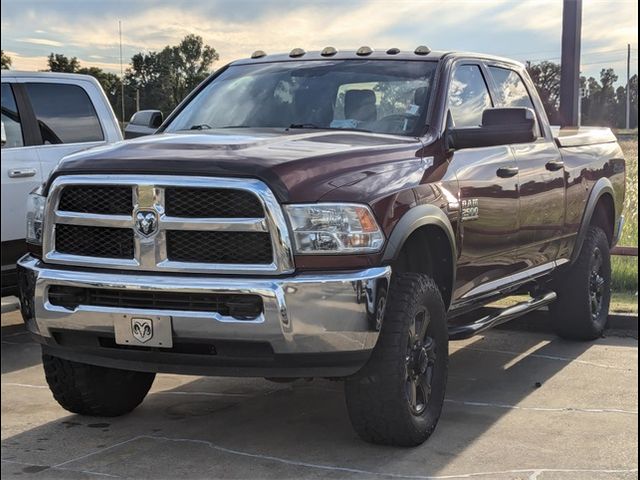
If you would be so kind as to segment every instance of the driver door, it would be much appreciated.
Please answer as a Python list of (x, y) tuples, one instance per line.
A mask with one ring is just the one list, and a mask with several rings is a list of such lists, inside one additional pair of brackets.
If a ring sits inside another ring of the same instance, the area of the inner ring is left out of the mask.
[[(492, 291), (516, 270), (515, 257), (519, 229), (518, 208), (519, 196), (517, 164), (511, 148), (507, 144), (496, 146), (458, 149), (453, 151), (450, 164), (457, 177), (459, 185), (461, 212), (461, 248), (454, 294), (454, 299), (463, 301)], [(447, 98), (450, 122), (449, 127), (470, 127), (481, 126), (483, 110), (494, 107), (494, 103), (486, 79), (484, 68), (481, 64), (473, 62), (461, 62), (454, 66)]]

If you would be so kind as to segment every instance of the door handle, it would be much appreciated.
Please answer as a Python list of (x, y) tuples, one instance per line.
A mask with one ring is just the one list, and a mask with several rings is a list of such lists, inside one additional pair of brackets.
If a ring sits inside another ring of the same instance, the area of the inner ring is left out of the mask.
[(9, 170), (8, 175), (11, 178), (19, 178), (30, 177), (35, 176), (37, 172), (36, 169), (31, 168), (27, 168), (25, 169), (13, 169)]
[(519, 172), (519, 168), (517, 167), (502, 167), (497, 170), (497, 175), (502, 178), (509, 178), (514, 176), (518, 174)]
[(551, 171), (555, 171), (562, 170), (564, 167), (564, 162), (560, 160), (553, 160), (548, 162), (545, 166), (547, 170)]

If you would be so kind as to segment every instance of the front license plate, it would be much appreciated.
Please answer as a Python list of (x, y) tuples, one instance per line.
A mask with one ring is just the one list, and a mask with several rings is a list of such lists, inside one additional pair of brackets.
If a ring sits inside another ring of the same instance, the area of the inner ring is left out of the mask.
[(170, 316), (119, 315), (114, 321), (115, 337), (115, 342), (120, 345), (142, 346), (168, 348), (173, 347), (172, 338), (172, 325)]

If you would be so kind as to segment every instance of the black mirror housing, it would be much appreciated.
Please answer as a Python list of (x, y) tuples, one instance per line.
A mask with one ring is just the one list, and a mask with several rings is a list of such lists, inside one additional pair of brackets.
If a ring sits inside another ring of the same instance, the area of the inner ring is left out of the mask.
[(140, 110), (132, 115), (124, 133), (125, 139), (135, 138), (136, 137), (153, 134), (160, 127), (163, 122), (163, 115), (161, 111), (157, 110)]
[(457, 149), (503, 145), (534, 142), (537, 137), (535, 113), (530, 108), (519, 107), (515, 108), (495, 108), (484, 110), (482, 118), (482, 126), (475, 127), (452, 128), (448, 130), (448, 141), (451, 148)]

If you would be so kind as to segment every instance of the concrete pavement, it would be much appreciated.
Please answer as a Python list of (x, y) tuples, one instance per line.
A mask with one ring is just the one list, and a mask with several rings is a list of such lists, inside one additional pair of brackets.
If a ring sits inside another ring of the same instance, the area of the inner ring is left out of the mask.
[(319, 380), (279, 384), (260, 379), (233, 379), (159, 375), (149, 396), (137, 410), (125, 417), (104, 419), (72, 415), (60, 408), (49, 393), (39, 361), (39, 347), (31, 342), (19, 323), (19, 312), (2, 314), (2, 478), (84, 479), (105, 478), (191, 479), (214, 478), (314, 479), (318, 478), (383, 479), (409, 478), (416, 479), (638, 479), (638, 339), (627, 336), (612, 336), (589, 343), (565, 342), (543, 329), (499, 329), (466, 341), (452, 343), (449, 386), (443, 415), (435, 434), (421, 448), (405, 449), (374, 446), (361, 442), (349, 426), (341, 383)]

